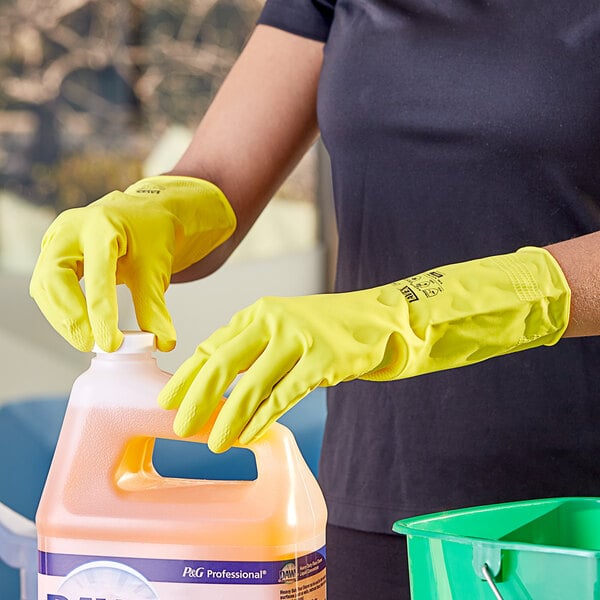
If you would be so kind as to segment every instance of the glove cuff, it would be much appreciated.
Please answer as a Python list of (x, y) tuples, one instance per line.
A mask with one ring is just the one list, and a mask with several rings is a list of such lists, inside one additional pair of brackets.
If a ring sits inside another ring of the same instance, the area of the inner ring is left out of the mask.
[(520, 249), (513, 254), (497, 257), (499, 261), (506, 258), (508, 262), (506, 271), (511, 277), (517, 297), (524, 302), (536, 302), (547, 303), (547, 311), (550, 321), (555, 327), (554, 332), (539, 336), (544, 338), (539, 345), (535, 343), (535, 339), (529, 340), (523, 340), (523, 348), (544, 345), (550, 346), (556, 344), (562, 337), (568, 325), (570, 316), (571, 292), (568, 282), (560, 266), (552, 254), (545, 249), (538, 247), (528, 246)]
[(475, 363), (493, 357), (543, 345), (552, 345), (558, 342), (568, 325), (571, 293), (567, 280), (554, 257), (545, 248), (525, 247), (511, 254), (490, 257), (446, 266), (391, 284), (402, 294), (404, 301), (400, 307), (395, 308), (384, 359), (377, 369), (360, 378), (372, 380), (388, 380), (409, 377)]

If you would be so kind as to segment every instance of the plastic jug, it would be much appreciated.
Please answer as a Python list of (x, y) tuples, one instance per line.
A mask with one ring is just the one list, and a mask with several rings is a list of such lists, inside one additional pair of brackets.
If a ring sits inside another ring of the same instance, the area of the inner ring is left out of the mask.
[[(128, 332), (119, 351), (109, 354), (98, 351), (90, 366), (74, 383), (54, 456), (36, 516), (39, 555), (38, 600), (164, 600), (211, 599), (276, 600), (321, 600), (326, 598), (325, 503), (320, 488), (301, 455), (290, 430), (276, 423), (258, 441), (247, 447), (255, 456), (258, 477), (251, 481), (220, 481), (161, 477), (152, 464), (153, 447), (157, 438), (178, 439), (171, 430), (174, 414), (157, 406), (156, 397), (170, 376), (159, 369), (153, 356), (154, 336), (143, 332)], [(208, 428), (188, 440), (192, 443), (207, 443)]]

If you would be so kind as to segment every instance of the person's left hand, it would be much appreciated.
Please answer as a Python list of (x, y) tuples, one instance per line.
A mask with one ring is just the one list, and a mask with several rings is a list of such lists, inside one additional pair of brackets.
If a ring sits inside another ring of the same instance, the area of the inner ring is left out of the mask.
[(177, 371), (159, 395), (159, 404), (166, 409), (178, 409), (174, 424), (174, 432), (182, 438), (196, 433), (207, 421), (238, 374), (244, 372), (220, 411), (209, 435), (208, 446), (215, 452), (225, 451), (237, 440), (244, 446), (257, 437), (274, 421), (316, 387), (333, 385), (349, 379), (393, 380), (471, 364), (496, 356), (538, 346), (555, 344), (561, 337), (569, 321), (570, 289), (559, 265), (546, 249), (528, 247), (511, 254), (474, 260), (442, 267), (383, 286), (351, 292), (288, 298), (266, 297), (236, 314), (228, 325), (213, 333)]

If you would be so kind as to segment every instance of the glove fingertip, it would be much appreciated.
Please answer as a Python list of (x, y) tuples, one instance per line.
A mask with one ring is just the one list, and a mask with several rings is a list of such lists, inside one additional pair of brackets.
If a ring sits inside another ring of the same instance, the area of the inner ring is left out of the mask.
[(140, 296), (140, 290), (132, 286), (132, 294), (137, 321), (142, 330), (151, 332), (155, 334), (157, 349), (162, 352), (169, 352), (175, 348), (177, 335), (175, 328), (166, 306), (162, 297), (153, 301), (149, 299), (148, 294)]
[(170, 337), (157, 335), (156, 342), (158, 350), (162, 352), (169, 352), (173, 350), (176, 346), (176, 340), (174, 337)]
[(189, 380), (175, 372), (167, 382), (158, 394), (157, 401), (162, 408), (169, 410), (177, 408), (182, 404), (189, 386)]
[(240, 445), (245, 446), (251, 444), (254, 440), (256, 436), (244, 434), (240, 435), (238, 442), (239, 441)]
[(186, 427), (181, 425), (176, 422), (174, 422), (173, 427), (173, 431), (178, 437), (183, 438), (189, 437), (189, 435), (191, 435), (188, 431)]
[(96, 340), (96, 344), (103, 350), (110, 353), (114, 352), (120, 348), (122, 344), (124, 339), (124, 335), (118, 328), (115, 332), (111, 333), (104, 331), (102, 335), (98, 336)]
[(171, 410), (179, 407), (180, 401), (176, 394), (173, 392), (171, 388), (168, 383), (167, 386), (161, 390), (157, 398), (157, 402), (160, 407), (166, 410)]
[(209, 434), (208, 445), (209, 449), (214, 453), (218, 454), (223, 453), (230, 449), (233, 445), (233, 441), (229, 439), (229, 432), (226, 430), (217, 429), (213, 428), (210, 435)]
[(96, 315), (90, 315), (90, 319), (91, 331), (94, 337), (96, 345), (103, 351), (109, 353), (114, 352), (120, 348), (124, 339), (124, 335), (117, 326), (116, 319), (113, 319), (113, 315), (108, 315), (105, 317), (100, 317)]
[(239, 437), (239, 443), (245, 446), (250, 444), (255, 441), (263, 435), (267, 429), (270, 424), (269, 424), (259, 429), (253, 428), (252, 430), (244, 431)]

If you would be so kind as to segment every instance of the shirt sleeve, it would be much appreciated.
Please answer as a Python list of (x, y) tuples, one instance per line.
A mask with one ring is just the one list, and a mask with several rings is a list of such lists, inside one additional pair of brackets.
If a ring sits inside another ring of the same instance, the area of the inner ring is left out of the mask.
[(276, 27), (297, 35), (320, 41), (327, 41), (330, 27), (333, 20), (334, 9), (336, 0), (267, 0), (259, 17), (257, 23)]

